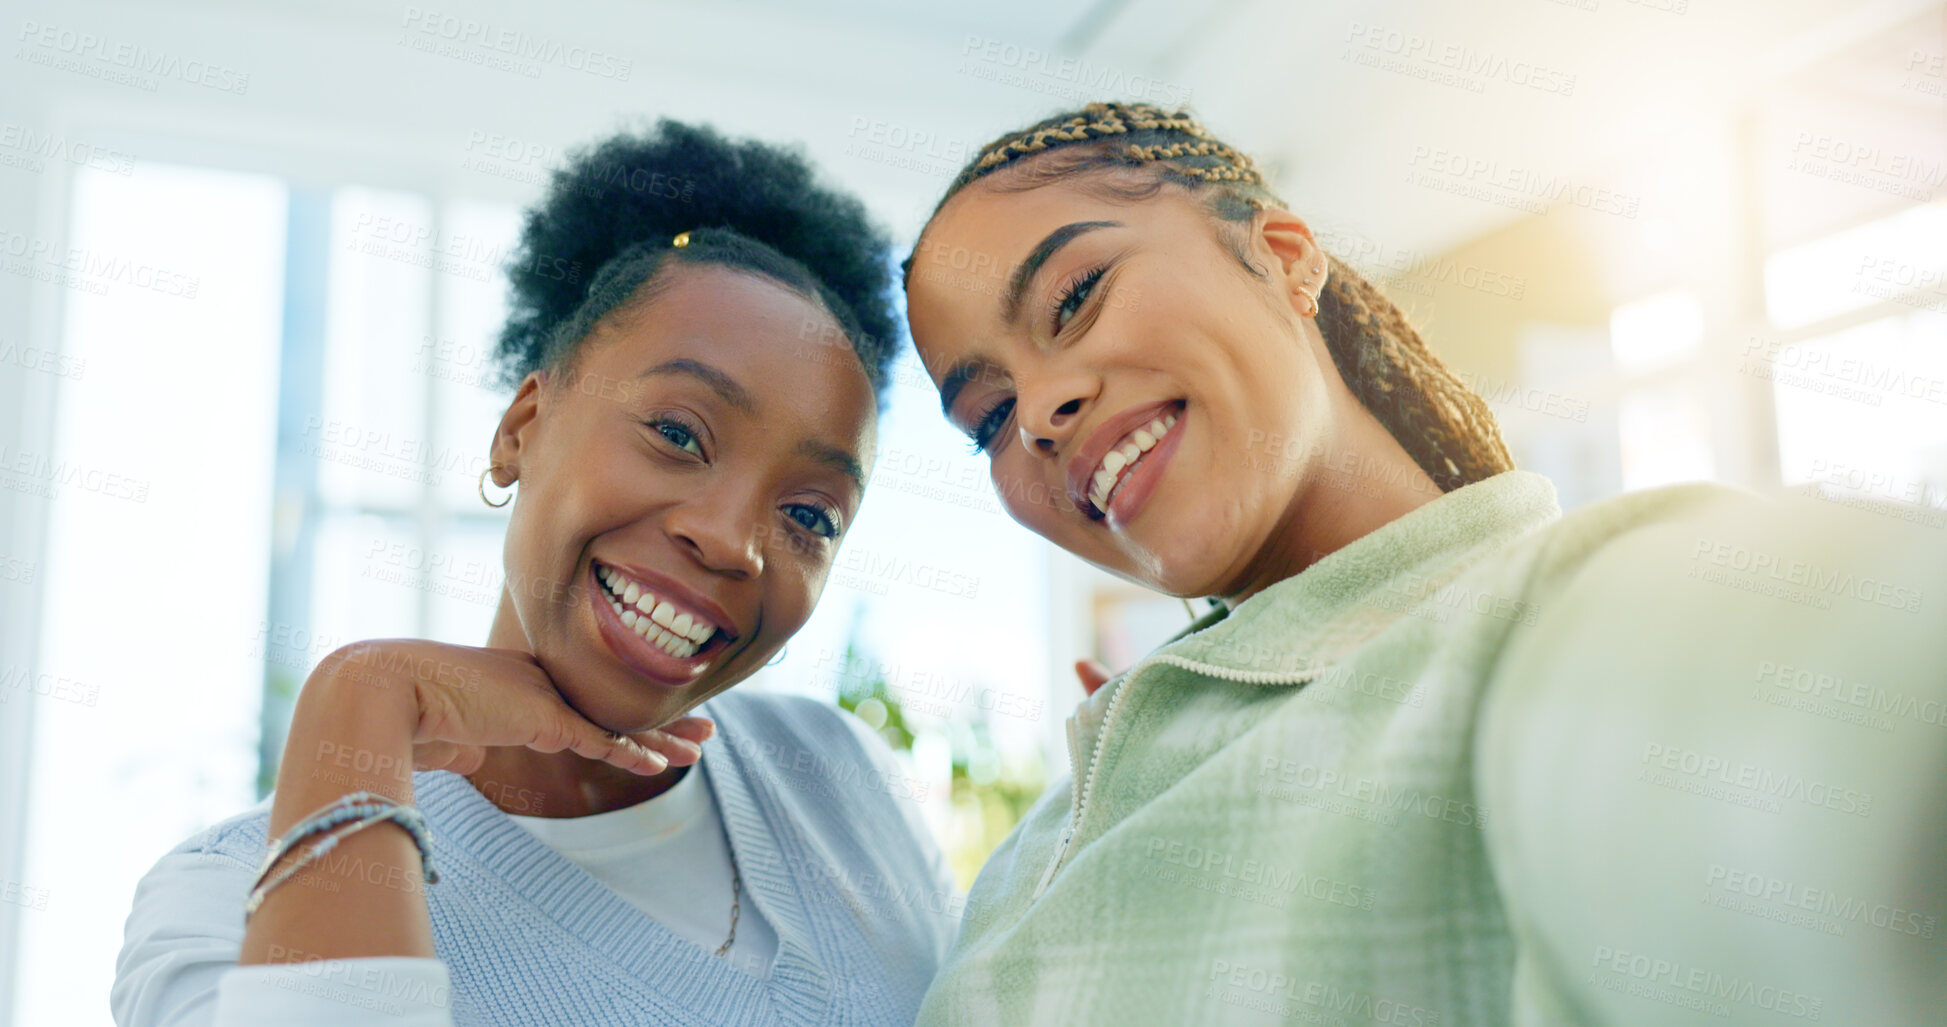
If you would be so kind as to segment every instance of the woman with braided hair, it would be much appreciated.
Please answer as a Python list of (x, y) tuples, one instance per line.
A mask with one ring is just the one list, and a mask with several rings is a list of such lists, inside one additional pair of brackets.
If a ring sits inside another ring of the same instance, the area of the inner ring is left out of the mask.
[[(957, 941), (920, 1011), (922, 1024), (1318, 1022), (1417, 1025), (1788, 1021), (1939, 1023), (1947, 954), (1940, 941), (1943, 805), (1947, 544), (1889, 519), (1870, 526), (1836, 504), (1778, 502), (1702, 483), (1627, 495), (1563, 516), (1547, 479), (1515, 468), (1491, 415), (1381, 293), (1325, 251), (1250, 162), (1186, 114), (1143, 105), (1095, 104), (996, 140), (957, 177), (925, 228), (905, 273), (912, 333), (949, 417), (987, 457), (1001, 502), (1020, 523), (1100, 568), (1170, 595), (1212, 599), (1212, 611), (1125, 673), (1095, 685), (1068, 725), (1073, 775), (1053, 786), (982, 869)], [(1795, 704), (1796, 692), (1833, 681), (1864, 683), (1913, 712), (1887, 734)], [(1808, 893), (1856, 900), (1804, 931), (1788, 928)]]

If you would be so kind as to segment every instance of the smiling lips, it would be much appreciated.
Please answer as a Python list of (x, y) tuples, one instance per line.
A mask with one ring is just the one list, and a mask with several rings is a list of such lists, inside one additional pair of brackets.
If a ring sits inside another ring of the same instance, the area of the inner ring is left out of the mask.
[(679, 606), (666, 597), (659, 597), (637, 581), (610, 567), (597, 564), (596, 573), (605, 594), (622, 623), (639, 636), (673, 657), (687, 660), (711, 641), (721, 628), (700, 612)]
[(1112, 446), (1097, 465), (1089, 481), (1088, 500), (1097, 514), (1105, 513), (1114, 495), (1141, 460), (1177, 423), (1178, 413), (1170, 411), (1127, 433)]

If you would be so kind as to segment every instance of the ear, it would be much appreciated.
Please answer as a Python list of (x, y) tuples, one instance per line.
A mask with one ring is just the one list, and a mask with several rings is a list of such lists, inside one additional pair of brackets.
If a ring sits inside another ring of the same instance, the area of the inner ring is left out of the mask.
[(1257, 229), (1258, 238), (1268, 249), (1275, 262), (1270, 270), (1273, 279), (1290, 298), (1296, 310), (1304, 317), (1317, 312), (1317, 299), (1324, 286), (1326, 271), (1325, 253), (1317, 244), (1308, 225), (1294, 213), (1278, 208), (1271, 208), (1261, 214)]
[(532, 446), (546, 396), (548, 381), (544, 371), (532, 372), (523, 379), (515, 396), (497, 426), (490, 447), (490, 463), (498, 469), (491, 475), (495, 484), (503, 488), (514, 484), (519, 478), (519, 463), (522, 453)]

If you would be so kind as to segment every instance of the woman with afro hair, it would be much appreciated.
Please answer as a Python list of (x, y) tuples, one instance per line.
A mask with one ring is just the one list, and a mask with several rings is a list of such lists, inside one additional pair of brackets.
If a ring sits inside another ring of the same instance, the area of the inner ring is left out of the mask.
[(138, 887), (111, 997), (123, 1027), (201, 1024), (909, 1024), (949, 936), (952, 879), (912, 805), (917, 796), (881, 741), (850, 715), (806, 698), (724, 692), (766, 664), (806, 621), (861, 501), (894, 328), (887, 242), (856, 199), (820, 185), (797, 154), (666, 120), (578, 153), (526, 219), (497, 357), (515, 394), (491, 437), (482, 501), (513, 504), (504, 550), (505, 591), (482, 647), (401, 638), (358, 642), (329, 654), (309, 676), (296, 707), (274, 794), (258, 807), (206, 830), (165, 855)]

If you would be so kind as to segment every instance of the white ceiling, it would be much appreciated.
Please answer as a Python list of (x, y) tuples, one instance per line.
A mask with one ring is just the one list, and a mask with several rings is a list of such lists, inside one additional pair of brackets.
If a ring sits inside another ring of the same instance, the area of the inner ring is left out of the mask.
[[(10, 37), (32, 21), (64, 27), (249, 72), (242, 97), (166, 80), (152, 93), (14, 59), (0, 63), (0, 116), (39, 131), (63, 129), (127, 140), (141, 158), (227, 162), (328, 179), (350, 173), (372, 182), (447, 180), (478, 194), (526, 201), (536, 188), (461, 169), (473, 134), (516, 136), (559, 149), (599, 135), (626, 119), (663, 114), (710, 120), (735, 131), (804, 142), (828, 171), (863, 194), (901, 234), (913, 232), (964, 153), (996, 134), (1122, 83), (1164, 100), (1184, 96), (1215, 130), (1261, 159), (1300, 214), (1409, 250), (1433, 252), (1528, 214), (1406, 181), (1435, 152), (1653, 197), (1655, 184), (1682, 173), (1684, 155), (1658, 144), (1721, 128), (1756, 92), (1835, 59), (1897, 61), (1904, 46), (1887, 33), (1940, 30), (1940, 0), (1490, 0), (1480, 3), (1329, 0), (1016, 0), (926, 5), (880, 0), (801, 5), (778, 0), (736, 0), (705, 6), (596, 0), (546, 9), (505, 2), (453, 4), (302, 0), (274, 8), (241, 0), (183, 0), (168, 7), (108, 0), (16, 2)], [(549, 64), (531, 78), (411, 49), (410, 12), (424, 9), (632, 60), (623, 83)], [(1889, 84), (1876, 71), (1863, 86), (1890, 107), (1936, 119), (1941, 99)], [(1487, 68), (1458, 86), (1424, 80), (1444, 59)], [(1517, 83), (1524, 76), (1555, 83), (1554, 92)], [(874, 140), (924, 138), (903, 149)]]

